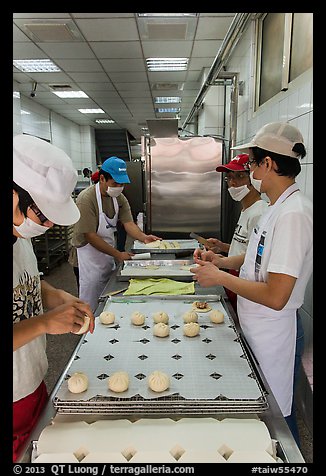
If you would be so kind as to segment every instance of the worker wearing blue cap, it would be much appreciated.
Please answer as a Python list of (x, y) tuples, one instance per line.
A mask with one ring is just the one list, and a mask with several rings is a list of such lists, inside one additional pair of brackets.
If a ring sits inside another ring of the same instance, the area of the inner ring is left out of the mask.
[(98, 300), (116, 266), (115, 261), (130, 260), (133, 254), (125, 251), (119, 251), (116, 247), (115, 233), (118, 220), (122, 223), (128, 235), (135, 239), (145, 243), (149, 243), (161, 238), (153, 235), (147, 235), (134, 223), (129, 203), (123, 192), (124, 186), (130, 182), (128, 175), (125, 161), (117, 157), (110, 157), (104, 161), (99, 172), (99, 182), (83, 190), (78, 196), (76, 202), (81, 216), (79, 220), (74, 226), (72, 244), (77, 250), (79, 274), (79, 297), (88, 303), (94, 311), (98, 304)]

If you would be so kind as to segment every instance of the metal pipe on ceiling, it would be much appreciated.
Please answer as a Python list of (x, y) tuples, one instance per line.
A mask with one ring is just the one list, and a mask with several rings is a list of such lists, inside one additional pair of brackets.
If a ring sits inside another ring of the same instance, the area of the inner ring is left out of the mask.
[(249, 20), (253, 17), (254, 13), (237, 13), (234, 18), (209, 71), (207, 77), (198, 94), (192, 108), (183, 124), (182, 129), (185, 129), (188, 124), (189, 124), (201, 105), (207, 92), (209, 87), (213, 85), (223, 67), (226, 63), (244, 31)]

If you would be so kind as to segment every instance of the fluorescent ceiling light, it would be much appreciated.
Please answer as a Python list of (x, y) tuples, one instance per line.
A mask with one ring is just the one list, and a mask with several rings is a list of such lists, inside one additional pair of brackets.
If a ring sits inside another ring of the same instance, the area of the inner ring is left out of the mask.
[(115, 121), (111, 119), (96, 119), (95, 122), (99, 124), (105, 124), (109, 123), (110, 124), (115, 123)]
[(31, 113), (27, 111), (23, 110), (21, 110), (21, 115), (30, 115)]
[(91, 114), (104, 113), (106, 112), (101, 109), (78, 109), (78, 111), (84, 114)]
[(31, 60), (14, 60), (13, 62), (14, 66), (24, 72), (57, 72), (61, 71), (51, 60), (47, 59), (33, 59)]
[(180, 108), (155, 108), (155, 111), (159, 113), (176, 113), (180, 112)]
[(20, 92), (16, 91), (13, 91), (13, 98), (20, 98)]
[(82, 91), (51, 91), (59, 97), (62, 98), (88, 98), (88, 96)]
[(147, 66), (149, 71), (183, 71), (187, 69), (188, 62), (188, 58), (147, 58), (146, 60)]
[(155, 97), (155, 104), (170, 103), (180, 103), (181, 101), (181, 97), (172, 97), (165, 96), (161, 97)]
[(137, 13), (138, 17), (196, 17), (197, 15), (197, 13)]

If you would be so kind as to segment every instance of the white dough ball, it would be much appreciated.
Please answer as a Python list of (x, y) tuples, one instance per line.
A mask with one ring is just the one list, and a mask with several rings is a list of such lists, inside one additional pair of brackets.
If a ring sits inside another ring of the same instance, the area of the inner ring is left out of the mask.
[(222, 323), (224, 320), (224, 314), (219, 310), (212, 310), (209, 315), (211, 322), (216, 323)]
[(134, 311), (131, 316), (131, 320), (132, 324), (136, 325), (137, 326), (143, 325), (145, 321), (145, 315), (139, 312), (140, 311)]
[(108, 311), (104, 311), (99, 315), (99, 319), (102, 324), (107, 325), (114, 323), (115, 319), (115, 314), (112, 312)]
[(86, 374), (82, 372), (75, 372), (68, 380), (68, 388), (70, 392), (75, 393), (81, 393), (88, 389), (88, 378)]
[(90, 318), (89, 316), (85, 314), (84, 317), (84, 323), (77, 332), (73, 332), (74, 334), (79, 335), (86, 333), (88, 331), (90, 322)]
[(153, 315), (153, 319), (155, 323), (164, 322), (162, 323), (168, 324), (169, 320), (169, 318), (168, 314), (162, 311), (158, 311), (160, 312), (155, 312)]
[(194, 322), (190, 322), (190, 323), (185, 324), (183, 330), (184, 335), (189, 337), (193, 337), (198, 335), (200, 331), (200, 327), (198, 323)]
[(108, 386), (110, 390), (114, 392), (119, 393), (123, 392), (127, 390), (129, 386), (129, 377), (127, 372), (123, 371), (119, 371), (114, 373), (108, 378)]
[(150, 389), (154, 391), (155, 392), (162, 392), (167, 389), (169, 388), (170, 383), (168, 375), (160, 371), (155, 371), (150, 374), (148, 378), (148, 382)]
[(196, 322), (198, 321), (198, 314), (194, 311), (188, 311), (183, 314), (183, 319), (185, 323)]
[(165, 337), (169, 336), (170, 330), (169, 326), (168, 325), (163, 323), (164, 322), (160, 322), (156, 324), (155, 324), (153, 328), (153, 335), (159, 337)]

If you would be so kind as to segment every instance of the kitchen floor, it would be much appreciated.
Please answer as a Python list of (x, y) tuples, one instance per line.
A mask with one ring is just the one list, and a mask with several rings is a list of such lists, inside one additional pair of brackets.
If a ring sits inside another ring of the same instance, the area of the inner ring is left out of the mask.
[[(45, 380), (49, 393), (51, 393), (57, 381), (68, 364), (72, 354), (81, 337), (71, 334), (63, 335), (47, 335), (47, 351), (49, 363), (49, 369)], [(77, 296), (77, 287), (75, 277), (72, 266), (67, 262), (65, 262), (54, 268), (45, 276), (45, 280), (55, 287), (59, 287), (76, 296)], [(313, 463), (313, 441), (312, 436), (299, 413), (297, 416), (301, 443), (301, 452), (306, 462)]]

